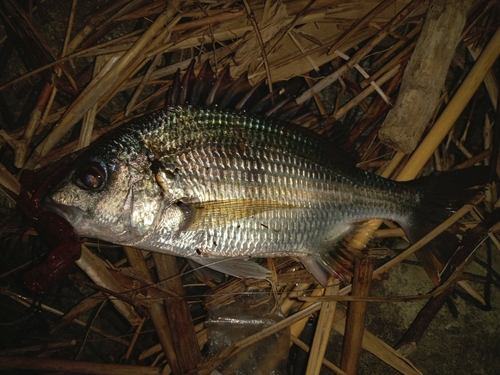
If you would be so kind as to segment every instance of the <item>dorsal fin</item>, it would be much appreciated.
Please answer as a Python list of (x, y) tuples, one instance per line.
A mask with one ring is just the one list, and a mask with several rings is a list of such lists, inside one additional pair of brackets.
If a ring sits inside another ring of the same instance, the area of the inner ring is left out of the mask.
[(271, 93), (263, 80), (253, 87), (249, 81), (246, 72), (236, 80), (231, 79), (228, 65), (218, 76), (213, 70), (208, 60), (204, 62), (198, 74), (195, 74), (195, 61), (193, 58), (181, 80), (180, 70), (175, 73), (171, 87), (167, 91), (166, 100), (167, 106), (184, 105), (192, 105), (204, 107), (217, 107), (223, 109), (233, 109), (247, 111), (249, 114), (275, 118), (293, 123), (303, 127), (316, 129), (312, 132), (322, 133), (342, 154), (342, 158), (346, 160), (352, 160), (352, 164), (358, 161), (359, 157), (347, 140), (347, 136), (339, 136), (338, 128), (333, 132), (324, 132), (328, 127), (323, 124), (320, 118), (314, 114), (304, 105), (298, 105), (294, 100), (293, 96), (282, 94), (281, 90), (275, 90)]
[(241, 76), (236, 80), (232, 80), (228, 66), (218, 75), (214, 72), (207, 60), (202, 66), (198, 74), (195, 74), (195, 60), (192, 60), (182, 78), (179, 70), (175, 73), (171, 87), (167, 90), (166, 99), (167, 106), (181, 105), (216, 106), (220, 108), (244, 110), (252, 114), (277, 118), (296, 123), (295, 118), (308, 119), (316, 118), (306, 106), (295, 104), (292, 97), (282, 95), (277, 89), (270, 93), (263, 80), (255, 86), (251, 85), (246, 74)]

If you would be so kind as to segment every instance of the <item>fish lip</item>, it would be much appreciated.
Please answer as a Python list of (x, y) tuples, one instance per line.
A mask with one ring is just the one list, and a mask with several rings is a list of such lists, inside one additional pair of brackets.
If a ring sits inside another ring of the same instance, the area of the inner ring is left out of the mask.
[(45, 210), (56, 213), (61, 216), (69, 222), (74, 226), (81, 218), (84, 211), (76, 207), (72, 207), (62, 204), (53, 201), (50, 197), (46, 197), (42, 202), (41, 207)]

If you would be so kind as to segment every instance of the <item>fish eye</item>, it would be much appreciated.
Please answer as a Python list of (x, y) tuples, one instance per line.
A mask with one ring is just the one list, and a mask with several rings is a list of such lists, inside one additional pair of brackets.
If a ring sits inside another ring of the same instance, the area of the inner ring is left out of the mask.
[(106, 172), (104, 166), (98, 163), (91, 163), (93, 164), (83, 166), (76, 170), (73, 176), (73, 180), (76, 185), (81, 188), (85, 190), (93, 190), (100, 189), (104, 184), (106, 180)]

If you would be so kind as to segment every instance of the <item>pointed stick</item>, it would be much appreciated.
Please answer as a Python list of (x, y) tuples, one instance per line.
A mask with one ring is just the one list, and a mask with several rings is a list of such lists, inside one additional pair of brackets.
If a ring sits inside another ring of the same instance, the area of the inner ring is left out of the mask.
[[(161, 302), (153, 302), (148, 308), (150, 315), (164, 353), (170, 365), (171, 369), (174, 369), (174, 373), (180, 373), (177, 356), (173, 342), (172, 334), (166, 313)], [(131, 247), (124, 247), (125, 254), (130, 265), (141, 272), (146, 280), (153, 282), (153, 280), (150, 274), (145, 260), (142, 254), (142, 251)]]
[[(334, 301), (322, 303), (322, 304), (312, 346), (310, 352), (309, 360), (306, 372), (306, 375), (319, 375), (321, 368), (322, 360), (325, 355), (326, 349), (330, 335), (336, 307), (336, 302)], [(338, 295), (340, 280), (331, 280), (325, 289), (324, 296)]]
[(31, 158), (26, 165), (27, 168), (34, 167), (42, 156), (47, 154), (55, 145), (83, 116), (91, 107), (95, 104), (109, 91), (114, 91), (116, 84), (129, 77), (121, 75), (128, 71), (130, 67), (143, 61), (140, 57), (142, 52), (151, 46), (148, 44), (164, 29), (169, 21), (173, 19), (179, 7), (179, 1), (173, 1), (168, 3), (164, 12), (160, 14), (147, 30), (140, 36), (134, 44), (116, 63), (111, 70), (102, 75), (98, 74), (80, 94), (78, 98), (72, 103), (58, 125), (40, 145), (35, 150)]
[(176, 296), (164, 301), (164, 305), (172, 333), (172, 337), (179, 365), (180, 375), (192, 369), (201, 361), (201, 355), (196, 334), (192, 321), (191, 315), (184, 294), (184, 290), (177, 263), (177, 258), (173, 256), (159, 253), (153, 253), (153, 257), (158, 275), (161, 281), (161, 287), (170, 294)]
[[(105, 262), (93, 254), (86, 246), (82, 244), (82, 254), (80, 259), (75, 262), (96, 284), (117, 294), (127, 295), (127, 293), (118, 281), (112, 276), (107, 267)], [(119, 299), (111, 297), (110, 300), (118, 311), (128, 320), (131, 325), (136, 326), (143, 320), (141, 318), (131, 305)]]
[[(363, 301), (354, 302), (352, 300), (349, 304), (344, 339), (344, 345), (342, 353), (341, 368), (349, 375), (356, 375), (361, 353), (363, 336), (368, 303)], [(368, 296), (371, 284), (373, 273), (373, 265), (374, 259), (369, 257), (357, 257), (356, 260), (351, 294), (354, 296)]]
[(305, 102), (315, 93), (317, 93), (325, 88), (335, 81), (344, 74), (356, 64), (357, 64), (384, 38), (405, 19), (424, 2), (421, 0), (414, 0), (409, 4), (397, 15), (378, 33), (365, 45), (361, 48), (343, 65), (338, 69), (320, 81), (314, 86), (311, 89), (307, 90), (296, 99), (297, 104), (301, 104)]
[[(496, 209), (479, 224), (475, 228), (470, 230), (466, 233), (460, 246), (455, 253), (446, 266), (441, 275), (441, 285), (456, 279), (462, 274), (468, 264), (473, 260), (475, 252), (482, 243), (488, 234), (489, 230), (500, 221), (500, 209)], [(404, 355), (408, 355), (415, 350), (416, 346), (434, 318), (449, 297), (453, 291), (455, 284), (453, 283), (446, 290), (430, 299), (420, 311), (408, 330), (401, 339), (396, 346)]]
[(79, 362), (68, 360), (47, 359), (43, 358), (10, 357), (2, 357), (0, 360), (0, 368), (5, 369), (21, 369), (37, 371), (44, 371), (70, 373), (87, 374), (118, 375), (134, 375), (138, 374), (145, 375), (162, 375), (162, 369), (158, 367), (142, 366), (132, 366), (112, 364), (97, 363)]

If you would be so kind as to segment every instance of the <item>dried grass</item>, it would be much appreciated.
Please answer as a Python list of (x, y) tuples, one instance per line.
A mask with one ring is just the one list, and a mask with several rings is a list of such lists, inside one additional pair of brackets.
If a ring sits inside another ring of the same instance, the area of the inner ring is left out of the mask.
[[(484, 79), (495, 110), (499, 90), (490, 70), (500, 51), (500, 31), (492, 32), (498, 25), (498, 20), (489, 18), (487, 10), (497, 6), (485, 1), (474, 1), (455, 58), (467, 48), (477, 61), (456, 92), (444, 97), (427, 134), (411, 157), (382, 145), (376, 136), (380, 122), (388, 111), (416, 43), (427, 7), (424, 1), (288, 1), (202, 2), (116, 0), (88, 15), (87, 22), (74, 32), (79, 3), (73, 1), (59, 54), (55, 53), (33, 21), (34, 7), (27, 12), (13, 0), (9, 0), (1, 12), (12, 12), (18, 18), (12, 18), (14, 34), (24, 35), (46, 58), (37, 59), (31, 70), (0, 85), (0, 92), (16, 93), (17, 88), (35, 80), (45, 82), (27, 121), (14, 128), (0, 130), (0, 148), (13, 151), (8, 168), (0, 164), (0, 185), (17, 195), (21, 186), (14, 172), (46, 166), (83, 147), (130, 118), (163, 105), (163, 96), (171, 82), (171, 75), (179, 68), (185, 70), (192, 58), (197, 58), (196, 70), (207, 58), (218, 72), (228, 65), (234, 78), (246, 72), (253, 83), (266, 78), (270, 90), (276, 82), (296, 77), (306, 77), (310, 86), (296, 98), (297, 103), (304, 103), (313, 97), (326, 122), (351, 122), (351, 133), (361, 144), (362, 157), (383, 166), (378, 174), (402, 181), (416, 178), (431, 159), (439, 170), (453, 166), (450, 155), (443, 150), (454, 124)], [(59, 329), (70, 323), (86, 325), (78, 318), (108, 298), (136, 333), (129, 342), (92, 325), (86, 328), (123, 345), (125, 358), (132, 358), (135, 341), (140, 334), (147, 318), (152, 320), (160, 342), (138, 357), (141, 362), (154, 355), (159, 355), (148, 373), (209, 373), (221, 363), (246, 347), (289, 326), (292, 332), (292, 342), (309, 350), (298, 338), (309, 316), (321, 310), (307, 374), (319, 374), (322, 364), (339, 374), (352, 373), (351, 367), (340, 369), (325, 359), (326, 344), (332, 328), (344, 334), (344, 307), (334, 301), (380, 301), (380, 297), (345, 296), (351, 291), (349, 284), (341, 289), (327, 288), (335, 296), (327, 300), (316, 297), (325, 291), (319, 287), (314, 290), (315, 280), (294, 261), (277, 261), (273, 284), (259, 280), (231, 280), (218, 285), (202, 280), (209, 290), (203, 300), (208, 308), (234, 302), (235, 296), (254, 291), (274, 292), (286, 317), (281, 322), (230, 346), (208, 362), (201, 362), (200, 348), (206, 344), (208, 334), (202, 324), (193, 324), (190, 314), (176, 315), (167, 306), (176, 297), (180, 304), (175, 310), (186, 308), (180, 274), (161, 271), (161, 265), (169, 261), (157, 256), (147, 260), (138, 249), (126, 249), (127, 259), (117, 266), (102, 260), (83, 245), (83, 256), (77, 263), (91, 279), (98, 293), (90, 295), (66, 313), (41, 305), (45, 309), (63, 317)], [(411, 362), (358, 324), (356, 328), (362, 339), (360, 345), (405, 375), (421, 373)], [(130, 367), (100, 368), (89, 363), (72, 364), (32, 359), (28, 361), (0, 358), (0, 362), (11, 368), (33, 368), (84, 373), (105, 373), (133, 371)], [(375, 276), (389, 270), (474, 208), (468, 205), (424, 238), (374, 271)], [(491, 152), (491, 118), (484, 119), (487, 143), (477, 152), (466, 149), (462, 140), (457, 140), (469, 159), (463, 165), (487, 160)], [(350, 243), (350, 249), (363, 249), (381, 224), (381, 220), (371, 220)], [(455, 275), (446, 284), (424, 296), (429, 299), (458, 281), (474, 298), (484, 301), (480, 294)], [(337, 104), (333, 110), (323, 102), (320, 93), (339, 80)], [(177, 340), (172, 334), (177, 323), (189, 332), (190, 341)], [(28, 299), (3, 287), (1, 293), (26, 306)], [(386, 236), (397, 237), (403, 234), (397, 230), (379, 230)], [(137, 30), (131, 30), (130, 23), (141, 21)], [(159, 273), (159, 282), (149, 273), (153, 270)], [(490, 232), (495, 245), (500, 248), (499, 240)], [(476, 214), (474, 226), (484, 218)], [(353, 68), (363, 73), (357, 79)], [(121, 97), (125, 94), (128, 98), (124, 104)], [(163, 353), (169, 364), (162, 363)], [(78, 131), (77, 139), (69, 135)], [(13, 37), (10, 33), (1, 43)]]

